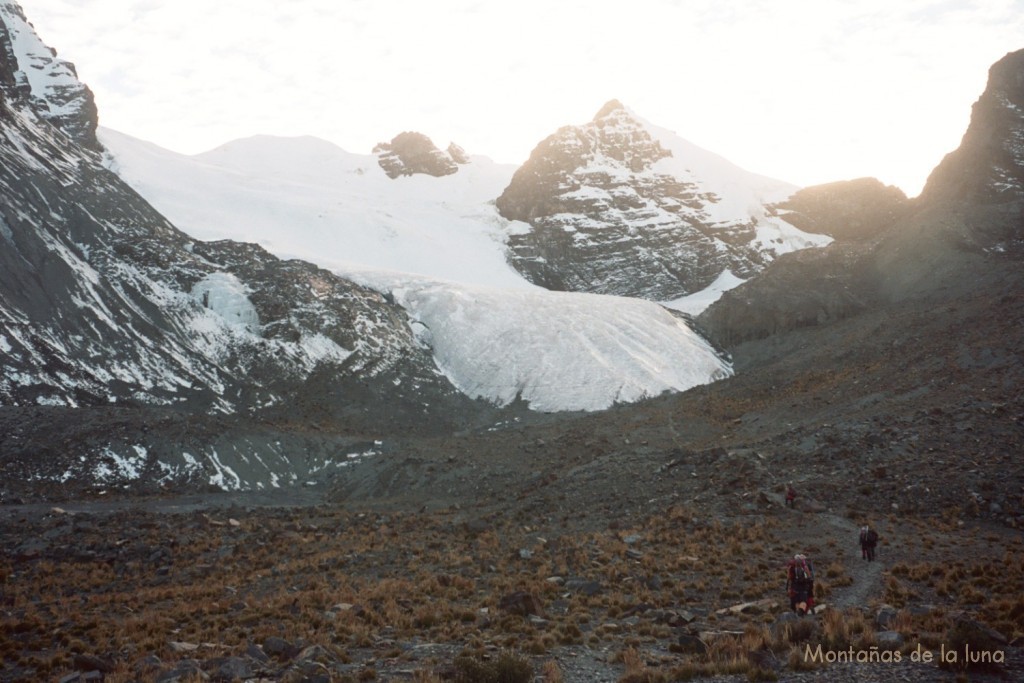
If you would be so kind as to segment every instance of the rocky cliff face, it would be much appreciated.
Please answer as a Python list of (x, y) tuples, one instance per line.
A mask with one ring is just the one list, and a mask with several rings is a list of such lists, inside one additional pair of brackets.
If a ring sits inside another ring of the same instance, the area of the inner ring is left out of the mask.
[(462, 148), (452, 142), (447, 151), (440, 151), (428, 137), (418, 132), (402, 132), (387, 143), (383, 142), (374, 147), (373, 152), (378, 155), (378, 163), (388, 176), (393, 179), (402, 176), (417, 174), (425, 174), (437, 177), (454, 174), (458, 171), (458, 165), (468, 163), (468, 157)]
[[(71, 107), (41, 100), (37, 89), (25, 87), (25, 71), (36, 65), (23, 16), (6, 4), (0, 8), (0, 346), (0, 406), (30, 411), (6, 413), (11, 422), (39, 406), (70, 409), (59, 419), (68, 424), (90, 420), (88, 407), (124, 406), (198, 416), (220, 414), (238, 420), (285, 423), (325, 420), (336, 427), (371, 430), (438, 422), (428, 405), (452, 401), (466, 406), (412, 334), (406, 312), (376, 293), (304, 262), (279, 260), (256, 246), (229, 242), (201, 243), (180, 232), (103, 165), (101, 154), (70, 137)], [(282, 455), (280, 434), (236, 439), (220, 451), (195, 428), (174, 441), (142, 436), (155, 413), (131, 413), (121, 434), (102, 432), (87, 439), (65, 434), (60, 460), (81, 463), (75, 477), (111, 469), (108, 463), (146, 452), (132, 472), (154, 467), (155, 458), (174, 476), (202, 477), (212, 471), (246, 472), (232, 483), (243, 486), (267, 485), (303, 469)], [(0, 447), (11, 463), (43, 451), (39, 443), (5, 440)], [(209, 439), (222, 439), (224, 430), (210, 430)], [(61, 93), (88, 92), (68, 85)]]
[[(959, 148), (945, 157), (930, 176), (920, 198), (923, 205), (939, 207), (955, 216), (949, 222), (958, 239), (977, 248), (999, 252), (1024, 253), (1024, 112), (1024, 49), (1007, 55), (990, 68), (987, 87), (972, 109), (971, 121)], [(965, 206), (975, 213), (984, 212), (984, 219), (979, 221), (980, 215), (966, 222), (960, 217)]]
[(959, 149), (948, 155), (932, 173), (920, 197), (906, 202), (899, 192), (868, 179), (804, 189), (780, 205), (788, 220), (835, 235), (837, 242), (825, 249), (781, 258), (757, 278), (727, 293), (698, 318), (717, 341), (730, 346), (800, 328), (834, 321), (868, 309), (877, 309), (909, 302), (925, 307), (945, 307), (945, 301), (973, 297), (1013, 298), (1019, 260), (1024, 254), (1024, 50), (1006, 56), (991, 68), (988, 87), (973, 108), (971, 122)]
[(797, 188), (750, 174), (645, 122), (615, 100), (608, 102), (587, 125), (565, 127), (539, 144), (495, 204), (503, 217), (529, 225), (508, 237), (509, 262), (530, 281), (553, 290), (582, 291), (668, 300), (703, 289), (725, 270), (745, 279), (762, 268), (779, 253), (817, 243), (813, 237), (799, 236), (799, 246), (789, 241), (800, 233), (771, 216), (765, 208), (769, 197), (780, 199)]
[(97, 110), (91, 90), (78, 80), (74, 65), (57, 57), (56, 51), (48, 47), (40, 40), (20, 7), (16, 3), (0, 2), (0, 71), (4, 73), (0, 82), (11, 96), (16, 92), (18, 97), (29, 101), (36, 114), (62, 131), (80, 145), (97, 151), (101, 147), (96, 138)]

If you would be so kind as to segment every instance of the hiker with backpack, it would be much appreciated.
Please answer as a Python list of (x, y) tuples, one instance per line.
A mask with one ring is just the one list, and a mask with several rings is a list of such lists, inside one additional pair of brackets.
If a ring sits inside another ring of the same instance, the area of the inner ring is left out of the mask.
[(875, 557), (875, 548), (877, 544), (878, 536), (877, 532), (868, 525), (864, 525), (860, 531), (859, 537), (862, 553), (862, 558), (868, 561), (874, 561)]
[(814, 573), (812, 563), (802, 554), (796, 554), (787, 564), (787, 579), (786, 588), (792, 610), (801, 616), (813, 611), (814, 605)]

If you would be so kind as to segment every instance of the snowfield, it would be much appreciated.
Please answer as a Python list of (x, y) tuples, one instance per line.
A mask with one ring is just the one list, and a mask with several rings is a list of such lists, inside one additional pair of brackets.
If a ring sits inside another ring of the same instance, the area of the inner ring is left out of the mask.
[(353, 155), (328, 142), (311, 137), (285, 138), (262, 136), (238, 140), (196, 156), (181, 155), (101, 127), (98, 138), (113, 155), (108, 164), (161, 213), (187, 234), (202, 240), (226, 239), (259, 244), (280, 258), (299, 258), (343, 274), (354, 268), (370, 267), (417, 274), (438, 279), (508, 287), (530, 287), (505, 261), (502, 249), (505, 224), (492, 203), (510, 180), (514, 166), (496, 164), (485, 157), (476, 157), (458, 173), (440, 178), (420, 175), (388, 179), (373, 155)]

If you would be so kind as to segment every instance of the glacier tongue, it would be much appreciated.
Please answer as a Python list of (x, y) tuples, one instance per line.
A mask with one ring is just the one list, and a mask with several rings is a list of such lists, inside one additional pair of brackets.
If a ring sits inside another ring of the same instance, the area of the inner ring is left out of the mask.
[(536, 411), (599, 410), (620, 402), (632, 402), (670, 390), (680, 391), (732, 375), (732, 368), (707, 342), (689, 328), (685, 322), (657, 304), (642, 300), (592, 294), (476, 287), (447, 283), (419, 284), (391, 292), (422, 325), (418, 332), (433, 349), (439, 367), (463, 393), (504, 406), (520, 398)]

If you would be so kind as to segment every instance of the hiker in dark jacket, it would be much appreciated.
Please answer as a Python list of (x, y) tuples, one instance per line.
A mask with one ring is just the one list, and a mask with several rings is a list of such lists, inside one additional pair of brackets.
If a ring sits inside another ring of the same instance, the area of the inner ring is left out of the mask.
[(786, 588), (792, 610), (801, 616), (814, 610), (814, 572), (812, 563), (802, 554), (796, 554), (787, 564), (787, 577)]
[(862, 552), (862, 558), (872, 562), (875, 558), (875, 549), (877, 544), (878, 536), (877, 532), (868, 525), (864, 525), (861, 529), (859, 536), (859, 540)]

